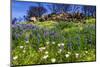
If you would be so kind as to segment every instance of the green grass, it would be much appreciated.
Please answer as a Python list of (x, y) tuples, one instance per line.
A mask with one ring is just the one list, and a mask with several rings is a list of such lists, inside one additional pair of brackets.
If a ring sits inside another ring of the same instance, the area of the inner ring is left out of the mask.
[(58, 63), (73, 62), (90, 61), (94, 61), (96, 60), (95, 53), (96, 53), (95, 50), (96, 46), (95, 41), (96, 38), (95, 37), (95, 19), (91, 18), (93, 19), (90, 19), (86, 20), (86, 24), (81, 23), (77, 23), (65, 21), (58, 21), (60, 22), (51, 21), (37, 22), (33, 24), (30, 25), (35, 26), (35, 28), (28, 28), (30, 27), (23, 28), (23, 26), (12, 28), (12, 53), (11, 51), (12, 57), (12, 64), (15, 65), (19, 65), (36, 64), (41, 64)]

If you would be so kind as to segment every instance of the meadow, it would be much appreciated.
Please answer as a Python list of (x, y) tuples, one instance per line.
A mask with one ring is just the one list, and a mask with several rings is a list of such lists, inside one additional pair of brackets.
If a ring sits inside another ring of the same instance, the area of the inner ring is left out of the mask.
[(95, 27), (96, 29), (95, 22), (96, 24), (95, 20), (97, 19), (93, 18), (90, 18), (85, 20), (86, 23), (82, 23), (79, 21), (47, 21), (41, 22), (37, 21), (36, 23), (29, 22), (25, 22), (12, 25), (12, 50), (11, 52), (12, 58), (11, 58), (13, 66), (14, 65), (18, 65), (35, 64), (43, 64), (60, 63), (66, 63), (77, 62), (94, 61), (96, 60), (96, 32)]

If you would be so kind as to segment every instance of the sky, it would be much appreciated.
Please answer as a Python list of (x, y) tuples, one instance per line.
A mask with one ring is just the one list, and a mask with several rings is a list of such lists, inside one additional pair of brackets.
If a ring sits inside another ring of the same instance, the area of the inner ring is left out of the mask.
[(17, 17), (15, 18), (24, 17), (22, 16), (26, 15), (27, 11), (30, 6), (38, 6), (34, 3), (28, 2), (23, 2), (13, 1), (12, 4), (12, 18)]
[[(30, 6), (38, 6), (38, 3), (34, 2), (25, 2), (17, 1), (13, 0), (12, 3), (12, 18), (16, 18), (14, 17), (18, 18), (22, 17), (27, 14), (27, 10), (28, 10)], [(44, 3), (46, 4), (43, 3), (44, 7), (48, 10), (48, 13), (51, 13), (50, 9), (47, 9), (49, 8), (45, 5), (50, 5), (52, 4), (48, 4)]]
[[(38, 6), (38, 3), (34, 2), (31, 2), (19, 1), (12, 0), (12, 18), (16, 18), (14, 17), (19, 18), (23, 18), (23, 16), (27, 14), (27, 10), (28, 10), (30, 6)], [(70, 8), (69, 6), (70, 12), (74, 12), (72, 11), (75, 7), (79, 7), (77, 11), (83, 12), (82, 11), (83, 6), (82, 8), (83, 5), (74, 5), (70, 4)], [(51, 13), (51, 10), (49, 9), (47, 5), (49, 5), (49, 8), (52, 4), (53, 3), (49, 4), (51, 3), (41, 3), (47, 10), (47, 14)]]

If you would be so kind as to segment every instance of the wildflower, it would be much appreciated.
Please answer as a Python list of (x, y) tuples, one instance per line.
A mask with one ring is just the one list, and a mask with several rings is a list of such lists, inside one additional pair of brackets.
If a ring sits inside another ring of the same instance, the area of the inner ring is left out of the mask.
[(71, 54), (71, 52), (66, 52), (69, 54)]
[(64, 43), (61, 43), (62, 46), (64, 46)]
[(55, 42), (52, 42), (52, 44), (55, 44)]
[(53, 58), (51, 60), (52, 63), (56, 62), (56, 60), (57, 59)]
[(45, 47), (41, 47), (38, 49), (43, 49), (43, 50), (47, 48)]
[(42, 57), (44, 58), (42, 59), (47, 59), (48, 57), (48, 55), (46, 55)]
[(16, 56), (12, 58), (14, 59), (12, 60), (16, 60), (18, 57), (18, 56)]
[(23, 54), (24, 53), (27, 51), (23, 50)]
[(48, 41), (46, 42), (47, 46), (50, 42)]
[(60, 46), (60, 44), (57, 45)]
[(40, 46), (39, 51), (42, 51), (46, 49), (46, 47), (41, 47)]
[(58, 53), (61, 53), (62, 51), (62, 49), (59, 49)]
[(24, 48), (22, 47), (24, 46), (20, 46), (20, 49)]
[(69, 56), (69, 54), (65, 54), (66, 58), (70, 57)]
[(45, 54), (48, 54), (48, 51), (46, 51)]
[(29, 41), (26, 41), (26, 43), (29, 43)]
[(79, 54), (77, 53), (75, 55), (77, 59), (79, 56)]
[(85, 51), (85, 53), (88, 53), (88, 51)]
[(58, 44), (59, 48), (61, 46), (64, 46), (64, 43), (62, 43)]

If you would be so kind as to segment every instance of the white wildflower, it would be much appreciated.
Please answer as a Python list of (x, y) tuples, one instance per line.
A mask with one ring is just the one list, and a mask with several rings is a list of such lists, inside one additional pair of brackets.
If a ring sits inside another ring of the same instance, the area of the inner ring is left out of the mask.
[(88, 53), (88, 51), (85, 51), (85, 53)]
[(52, 44), (55, 44), (55, 42), (52, 42)]
[(71, 54), (71, 52), (66, 52), (69, 54)]
[(60, 46), (60, 44), (57, 45)]
[(44, 58), (42, 59), (47, 59), (48, 57), (48, 55), (46, 55), (42, 57)]
[(58, 53), (61, 53), (62, 51), (62, 49), (59, 49)]
[(29, 43), (29, 41), (26, 41), (26, 43)]
[(64, 43), (62, 43), (58, 44), (59, 48), (61, 46), (64, 46)]
[(23, 47), (24, 46), (20, 46), (21, 50)]
[(40, 47), (39, 50), (42, 51), (46, 49), (46, 47)]
[(53, 58), (51, 60), (52, 63), (56, 62), (56, 60), (57, 59)]
[(76, 58), (79, 58), (79, 54), (77, 53), (75, 54)]
[(62, 46), (64, 46), (64, 43), (61, 43)]
[(43, 49), (43, 50), (47, 48), (45, 47), (41, 47), (38, 49)]
[(18, 56), (16, 56), (12, 58), (14, 59), (12, 60), (16, 60), (18, 57)]
[(50, 42), (48, 41), (46, 42), (47, 46)]
[(65, 54), (66, 58), (70, 57), (69, 56), (69, 54)]
[(45, 54), (48, 54), (48, 51), (46, 51)]
[(23, 54), (24, 53), (27, 51), (23, 50)]

